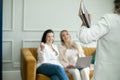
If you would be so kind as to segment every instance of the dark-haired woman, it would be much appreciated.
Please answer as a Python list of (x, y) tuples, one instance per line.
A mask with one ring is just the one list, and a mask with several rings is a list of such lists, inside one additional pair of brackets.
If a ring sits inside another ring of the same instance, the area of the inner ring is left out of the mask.
[(79, 32), (79, 36), (78, 36), (80, 41), (86, 43), (93, 42), (91, 41), (97, 40), (97, 45), (95, 61), (94, 71), (94, 75), (92, 80), (120, 80), (120, 61), (119, 63), (120, 57), (120, 37), (118, 37), (120, 34), (120, 0), (114, 0), (114, 13), (109, 14), (105, 14), (99, 21), (96, 25), (92, 26), (89, 28), (85, 27), (85, 25), (80, 28)]
[(38, 56), (37, 60), (38, 58), (37, 65), (37, 74), (38, 74), (40, 73), (45, 75), (51, 78), (51, 80), (69, 80), (65, 72), (63, 67), (62, 66), (59, 61), (59, 52), (57, 46), (53, 44), (54, 38), (54, 32), (50, 29), (49, 29), (45, 31), (42, 37), (42, 39), (40, 43), (40, 45), (38, 49)]

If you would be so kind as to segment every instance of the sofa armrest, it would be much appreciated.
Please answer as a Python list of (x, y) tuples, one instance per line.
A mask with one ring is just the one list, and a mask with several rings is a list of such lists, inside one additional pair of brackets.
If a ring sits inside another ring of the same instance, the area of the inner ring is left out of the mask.
[(21, 72), (22, 80), (36, 80), (36, 60), (29, 49), (30, 48), (25, 48), (21, 49)]

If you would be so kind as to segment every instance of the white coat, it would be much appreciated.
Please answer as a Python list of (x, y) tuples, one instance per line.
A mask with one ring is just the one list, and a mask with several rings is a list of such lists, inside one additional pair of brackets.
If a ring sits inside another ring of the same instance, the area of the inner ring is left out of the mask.
[(91, 28), (81, 27), (78, 34), (78, 37), (81, 42), (87, 43), (91, 42), (95, 40), (97, 40), (97, 45), (95, 61), (95, 66), (94, 75), (92, 79), (93, 80), (120, 80), (120, 61), (119, 63), (120, 57), (120, 36), (119, 38), (120, 34), (120, 15), (114, 14), (105, 14), (99, 21), (97, 24), (98, 25), (91, 26)]

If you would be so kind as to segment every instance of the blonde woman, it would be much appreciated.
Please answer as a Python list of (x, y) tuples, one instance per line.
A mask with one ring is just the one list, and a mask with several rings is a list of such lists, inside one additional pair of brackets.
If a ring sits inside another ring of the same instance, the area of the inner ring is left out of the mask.
[(64, 67), (66, 69), (72, 74), (74, 80), (89, 80), (89, 68), (88, 67), (81, 70), (80, 70), (76, 68), (70, 68), (73, 67), (75, 65), (78, 57), (84, 57), (85, 56), (81, 46), (76, 43), (77, 42), (72, 41), (69, 33), (67, 30), (62, 30), (64, 31), (61, 31), (60, 35), (61, 41), (61, 45), (59, 45), (59, 49), (58, 47), (60, 54), (60, 61), (61, 63)]

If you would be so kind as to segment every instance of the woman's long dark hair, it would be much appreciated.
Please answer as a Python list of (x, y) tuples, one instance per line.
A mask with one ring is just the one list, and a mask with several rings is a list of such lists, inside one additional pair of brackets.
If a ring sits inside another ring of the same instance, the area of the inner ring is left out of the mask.
[(47, 30), (43, 33), (43, 35), (41, 41), (41, 42), (46, 43), (46, 37), (48, 33), (53, 33), (54, 34), (53, 30), (49, 29)]
[(114, 13), (119, 14), (120, 14), (120, 0), (114, 0)]

